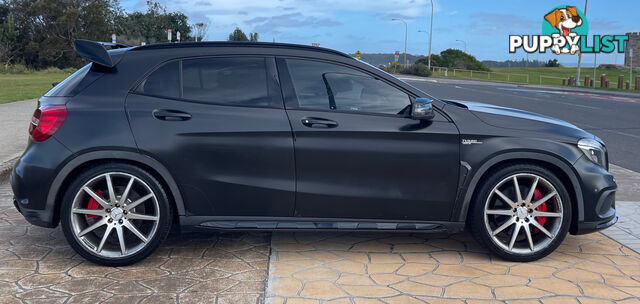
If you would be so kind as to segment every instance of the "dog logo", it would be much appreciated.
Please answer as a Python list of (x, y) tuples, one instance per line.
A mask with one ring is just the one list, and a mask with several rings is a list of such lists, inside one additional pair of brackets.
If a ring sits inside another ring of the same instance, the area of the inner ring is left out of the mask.
[(543, 29), (543, 34), (550, 35), (553, 39), (554, 43), (551, 50), (557, 54), (568, 54), (566, 53), (574, 54), (580, 50), (580, 46), (577, 44), (580, 35), (587, 35), (588, 27), (586, 19), (582, 13), (574, 6), (560, 6), (555, 8), (544, 16)]
[(549, 13), (544, 17), (546, 21), (550, 23), (553, 27), (559, 29), (563, 36), (568, 36), (571, 30), (577, 28), (575, 27), (581, 26), (583, 22), (582, 18), (577, 14), (577, 7), (567, 6), (563, 9), (555, 9)]
[(542, 35), (509, 35), (509, 53), (514, 54), (520, 49), (527, 53), (545, 53), (548, 48), (557, 55), (564, 54), (589, 53), (611, 53), (613, 52), (624, 53), (625, 48), (625, 44), (630, 38), (626, 35), (596, 35), (588, 36), (589, 25), (584, 13), (574, 6), (564, 5), (560, 5), (545, 13), (542, 19)]

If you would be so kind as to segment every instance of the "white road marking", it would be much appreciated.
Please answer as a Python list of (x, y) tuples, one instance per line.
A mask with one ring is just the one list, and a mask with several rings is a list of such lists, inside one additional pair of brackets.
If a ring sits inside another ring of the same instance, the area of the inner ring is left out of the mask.
[(414, 81), (429, 82), (438, 83), (438, 81), (433, 79), (416, 78), (402, 77), (397, 77), (398, 79), (408, 81)]

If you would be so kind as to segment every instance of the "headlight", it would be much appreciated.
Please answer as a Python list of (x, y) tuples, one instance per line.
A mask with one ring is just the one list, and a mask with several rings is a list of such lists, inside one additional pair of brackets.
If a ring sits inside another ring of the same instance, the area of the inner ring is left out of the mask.
[(578, 141), (578, 146), (590, 160), (597, 164), (606, 169), (607, 167), (606, 151), (604, 146), (599, 142), (593, 139), (589, 139), (585, 138)]

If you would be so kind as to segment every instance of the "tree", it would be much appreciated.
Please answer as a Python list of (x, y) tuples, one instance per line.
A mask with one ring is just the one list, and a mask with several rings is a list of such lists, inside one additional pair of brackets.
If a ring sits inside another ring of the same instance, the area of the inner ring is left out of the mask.
[(192, 25), (192, 28), (194, 32), (194, 36), (197, 42), (198, 41), (203, 41), (206, 37), (209, 26), (209, 23), (200, 22)]
[(259, 39), (259, 34), (254, 32), (255, 33), (250, 33), (249, 40), (253, 42), (257, 42)]
[(0, 4), (0, 62), (5, 62), (5, 70), (13, 58), (15, 51), (15, 47), (17, 44), (17, 40), (18, 32), (14, 25), (14, 21), (9, 14), (9, 7), (1, 3)]
[(558, 59), (552, 59), (554, 60), (549, 60), (545, 65), (545, 67), (559, 67), (561, 66), (559, 62), (558, 63)]
[(246, 34), (238, 27), (236, 27), (236, 28), (233, 32), (229, 34), (228, 39), (228, 41), (248, 41), (257, 42), (259, 38), (259, 34), (254, 32), (250, 33), (248, 38)]
[[(448, 49), (443, 51), (438, 55), (432, 55), (432, 66), (444, 67), (451, 68), (472, 70), (487, 71), (491, 71), (482, 62), (478, 61), (475, 57), (460, 50), (456, 49)], [(427, 58), (423, 57), (423, 58), (417, 60), (416, 63), (426, 64)]]
[(228, 41), (249, 41), (249, 40), (244, 32), (238, 27), (236, 27), (236, 28), (233, 32), (229, 34)]
[(73, 41), (77, 38), (107, 40), (114, 27), (114, 12), (118, 12), (118, 2), (114, 0), (81, 0), (67, 1), (45, 0), (5, 0), (4, 5), (9, 8), (9, 15), (17, 32), (12, 61), (20, 61), (33, 68), (41, 68), (54, 65), (59, 67), (78, 66), (83, 63), (75, 53), (73, 47)]
[[(173, 33), (181, 32), (181, 40), (192, 40), (191, 33), (192, 28), (188, 23), (188, 17), (182, 13), (178, 12), (167, 13), (166, 8), (159, 3), (147, 0), (147, 12), (134, 12), (130, 14), (120, 16), (117, 21), (118, 27), (117, 31), (122, 35), (121, 43), (130, 41), (139, 42), (151, 43), (167, 41), (167, 30), (172, 29)], [(175, 34), (171, 39), (175, 39)]]
[(108, 42), (112, 33), (118, 34), (118, 42), (138, 45), (142, 42), (151, 43), (159, 41), (166, 41), (166, 29), (171, 29), (175, 32), (180, 32), (182, 40), (192, 40), (191, 33), (192, 29), (185, 14), (178, 12), (168, 12), (161, 4), (148, 0), (146, 12), (125, 13), (117, 0), (0, 0), (0, 62), (23, 63), (29, 67), (38, 69), (53, 66), (61, 68), (81, 66), (87, 62), (75, 54), (73, 42), (77, 38)]

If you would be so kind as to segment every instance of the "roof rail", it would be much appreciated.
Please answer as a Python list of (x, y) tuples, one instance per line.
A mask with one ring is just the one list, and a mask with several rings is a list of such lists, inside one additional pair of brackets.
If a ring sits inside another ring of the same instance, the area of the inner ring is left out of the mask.
[(159, 43), (149, 44), (142, 46), (137, 46), (132, 50), (156, 49), (175, 48), (205, 47), (227, 47), (242, 46), (271, 47), (278, 48), (301, 49), (330, 53), (345, 57), (352, 58), (352, 56), (336, 50), (326, 48), (311, 46), (297, 44), (264, 42), (250, 42), (228, 41), (212, 41), (198, 42), (186, 41), (188, 42), (166, 43)]
[(117, 62), (114, 62), (112, 58), (106, 50), (105, 46), (109, 46), (113, 49), (130, 47), (130, 46), (123, 44), (104, 42), (99, 42), (81, 39), (77, 39), (73, 42), (77, 53), (82, 57), (97, 64), (110, 68), (114, 67)]

